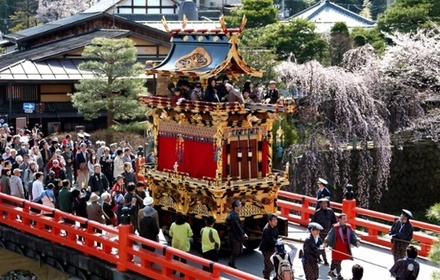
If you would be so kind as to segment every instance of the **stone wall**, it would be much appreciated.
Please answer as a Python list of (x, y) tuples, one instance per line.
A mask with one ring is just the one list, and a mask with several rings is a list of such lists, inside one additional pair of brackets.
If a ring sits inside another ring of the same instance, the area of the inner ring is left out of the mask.
[[(440, 148), (432, 141), (427, 140), (418, 142), (411, 144), (407, 144), (400, 148), (393, 148), (390, 175), (388, 182), (388, 190), (382, 190), (382, 196), (380, 201), (374, 201), (374, 192), (370, 192), (369, 205), (369, 209), (396, 215), (400, 214), (401, 208), (411, 209), (418, 219), (423, 219), (427, 209), (434, 204), (440, 202)], [(352, 151), (350, 166), (351, 170), (348, 181), (353, 184), (355, 194), (359, 191), (357, 187), (357, 180), (359, 151)], [(324, 153), (320, 159), (325, 167), (325, 174), (328, 176), (322, 175), (331, 183), (334, 181), (331, 163), (328, 161), (329, 155)], [(330, 190), (332, 193), (332, 200), (340, 202), (343, 198), (344, 186), (340, 185), (331, 185)], [(308, 194), (304, 186), (291, 186), (290, 190), (312, 196), (316, 195), (316, 184), (314, 184)], [(291, 176), (301, 177), (305, 170), (301, 170), (303, 165), (300, 163), (296, 165), (298, 169), (291, 172)], [(375, 189), (372, 181), (370, 189)], [(306, 181), (297, 178), (295, 181)], [(311, 182), (316, 182), (318, 176)], [(341, 166), (338, 167), (342, 170)]]

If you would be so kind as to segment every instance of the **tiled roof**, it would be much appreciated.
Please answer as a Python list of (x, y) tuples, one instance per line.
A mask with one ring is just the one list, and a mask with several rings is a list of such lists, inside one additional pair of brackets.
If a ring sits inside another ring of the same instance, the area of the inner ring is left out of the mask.
[(30, 28), (14, 33), (4, 35), (5, 39), (15, 42), (19, 43), (23, 41), (28, 41), (34, 38), (40, 37), (59, 31), (68, 30), (75, 26), (77, 26), (81, 23), (91, 21), (95, 19), (108, 18), (113, 18), (118, 22), (126, 23), (134, 28), (138, 26), (153, 32), (157, 34), (163, 34), (156, 29), (143, 25), (138, 24), (134, 21), (128, 20), (125, 18), (118, 15), (111, 15), (105, 12), (99, 13), (83, 13), (75, 15), (48, 23), (43, 25)]
[(345, 22), (349, 28), (360, 27), (372, 27), (375, 23), (375, 21), (365, 18), (359, 15), (336, 4), (327, 0), (325, 1), (321, 1), (314, 5), (294, 15), (287, 20), (292, 19), (301, 18), (306, 19), (317, 24), (320, 31), (325, 31), (321, 29), (330, 29), (335, 22)]
[(34, 36), (36, 35), (41, 36), (48, 32), (58, 28), (65, 28), (73, 24), (77, 24), (77, 23), (97, 16), (102, 13), (90, 13), (86, 14), (80, 13), (82, 14), (77, 14), (69, 17), (57, 20), (41, 25), (25, 29), (17, 32), (4, 35), (4, 37), (10, 39), (14, 41), (18, 41), (25, 38)]
[(42, 59), (52, 57), (82, 48), (90, 43), (95, 37), (116, 38), (131, 33), (127, 30), (111, 29), (107, 29), (103, 30), (97, 30), (93, 32), (87, 33), (53, 42), (25, 50), (10, 53), (0, 56), (0, 72), (5, 67), (12, 65), (16, 62), (25, 60), (34, 61), (38, 61)]

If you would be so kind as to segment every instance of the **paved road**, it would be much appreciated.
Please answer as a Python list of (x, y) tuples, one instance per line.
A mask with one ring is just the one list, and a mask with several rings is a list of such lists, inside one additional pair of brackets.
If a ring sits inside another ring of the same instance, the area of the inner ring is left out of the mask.
[[(346, 279), (351, 279), (351, 268), (353, 264), (358, 263), (364, 267), (364, 275), (363, 279), (368, 280), (394, 279), (387, 270), (393, 265), (393, 258), (389, 249), (379, 247), (363, 243), (360, 247), (352, 249), (354, 256), (363, 260), (342, 261), (342, 276)], [(261, 254), (257, 249), (253, 251), (246, 251), (238, 258), (236, 265), (239, 269), (255, 275), (262, 278), (263, 258)], [(431, 279), (431, 275), (434, 270), (439, 269), (433, 264), (425, 260), (419, 258), (418, 260), (421, 266), (421, 270), (418, 279), (423, 280), (427, 280)], [(289, 237), (297, 239), (304, 239), (306, 235), (305, 228), (293, 225), (289, 225)], [(295, 279), (305, 279), (304, 274), (300, 260), (297, 257), (294, 261)], [(328, 266), (320, 265), (320, 279), (332, 279), (327, 275), (329, 268)], [(220, 260), (221, 263), (226, 265), (228, 261), (228, 257), (222, 257)], [(302, 243), (293, 242), (298, 248), (302, 248)], [(328, 260), (331, 260), (331, 252), (327, 251)], [(194, 254), (201, 255), (197, 252), (193, 251)]]

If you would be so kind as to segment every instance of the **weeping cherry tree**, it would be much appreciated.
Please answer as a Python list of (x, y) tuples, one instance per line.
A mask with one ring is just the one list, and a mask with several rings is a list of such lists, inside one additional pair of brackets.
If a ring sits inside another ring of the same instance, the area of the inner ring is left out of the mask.
[(314, 61), (300, 65), (290, 62), (282, 62), (275, 70), (288, 87), (294, 87), (300, 90), (306, 97), (299, 100), (296, 116), (296, 126), (303, 138), (302, 145), (294, 145), (285, 151), (285, 160), (289, 160), (293, 168), (292, 187), (294, 191), (301, 186), (306, 193), (311, 194), (311, 188), (319, 176), (330, 175), (334, 185), (343, 186), (350, 180), (357, 186), (357, 198), (362, 206), (367, 207), (371, 197), (378, 201), (386, 188), (390, 170), (392, 136), (396, 139), (403, 135), (410, 135), (411, 140), (429, 137), (437, 141), (440, 134), (440, 109), (430, 109), (429, 104), (440, 102), (439, 96), (440, 86), (440, 28), (432, 30), (420, 30), (412, 34), (395, 33), (386, 35), (394, 44), (389, 46), (381, 57), (377, 56), (371, 46), (367, 45), (347, 52), (340, 67), (324, 67)]
[[(352, 145), (352, 149), (359, 149), (358, 165), (356, 169), (359, 202), (364, 205), (368, 204), (369, 198), (372, 192), (378, 199), (381, 195), (381, 190), (386, 184), (389, 173), (389, 165), (391, 156), (390, 147), (390, 137), (384, 121), (381, 115), (384, 105), (373, 98), (361, 77), (340, 67), (333, 67), (325, 68), (316, 61), (312, 61), (301, 65), (289, 62), (283, 62), (276, 69), (288, 87), (296, 86), (307, 96), (298, 107), (297, 118), (304, 128), (303, 138), (307, 148), (301, 161), (292, 161), (293, 170), (301, 170), (301, 174), (294, 174), (293, 185), (304, 185), (306, 193), (310, 193), (311, 187), (318, 176), (324, 176), (323, 163), (329, 161), (332, 168), (333, 181), (335, 185), (344, 185), (348, 182), (349, 174), (353, 171), (351, 163), (352, 157), (347, 144)], [(286, 153), (290, 157), (301, 156), (297, 152), (297, 148), (294, 144)], [(371, 192), (368, 187), (373, 179), (377, 188)], [(305, 164), (308, 168), (300, 168), (295, 164)], [(367, 149), (374, 144), (375, 150)]]

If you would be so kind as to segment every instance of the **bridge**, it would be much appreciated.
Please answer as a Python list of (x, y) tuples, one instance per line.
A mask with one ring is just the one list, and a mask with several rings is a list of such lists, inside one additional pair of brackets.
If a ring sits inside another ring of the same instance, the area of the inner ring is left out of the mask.
[[(218, 263), (213, 263), (194, 254), (185, 253), (163, 244), (144, 239), (134, 234), (130, 225), (121, 225), (117, 228), (110, 227), (48, 207), (4, 194), (0, 194), (0, 246), (37, 260), (42, 264), (47, 264), (65, 273), (85, 279), (181, 279), (175, 271), (185, 274), (185, 279), (259, 279), (261, 275), (262, 259), (257, 251), (246, 252), (243, 257), (237, 264), (240, 270), (233, 269), (222, 264), (227, 260), (222, 260)], [(390, 242), (385, 236), (395, 218), (394, 216), (356, 207), (356, 200), (345, 200), (341, 203), (332, 202), (332, 208), (347, 213), (349, 223), (356, 228), (363, 241), (362, 249), (354, 249), (355, 262), (370, 268), (370, 274), (373, 278), (378, 269), (386, 276), (386, 267), (392, 265), (392, 257), (389, 252)], [(305, 229), (300, 227), (307, 225), (311, 214), (313, 214), (315, 198), (287, 192), (280, 190), (278, 202), (280, 215), (291, 222), (289, 237), (299, 240), (305, 236)], [(413, 241), (419, 248), (419, 255), (424, 258), (428, 255), (431, 246), (440, 240), (427, 232), (440, 233), (440, 226), (412, 220), (415, 230)], [(422, 259), (421, 279), (429, 279), (431, 273), (436, 266)], [(302, 271), (301, 264), (295, 259), (296, 278), (301, 280)], [(35, 213), (32, 208), (52, 213), (51, 217)], [(187, 259), (188, 265), (174, 260), (175, 255)], [(156, 248), (154, 253), (142, 249), (142, 244)], [(326, 279), (327, 267), (320, 267), (322, 279)], [(75, 221), (75, 227), (65, 222), (66, 218)], [(203, 266), (211, 267), (211, 272), (201, 270)], [(349, 272), (349, 267), (344, 267), (345, 273)], [(250, 257), (250, 261), (243, 261)]]

